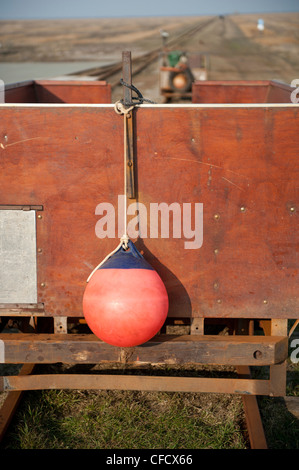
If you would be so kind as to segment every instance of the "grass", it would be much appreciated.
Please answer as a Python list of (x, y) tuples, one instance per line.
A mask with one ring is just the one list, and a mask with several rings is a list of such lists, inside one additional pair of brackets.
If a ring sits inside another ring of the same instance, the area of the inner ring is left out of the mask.
[(6, 435), (1, 444), (0, 449), (220, 449), (243, 449), (248, 448), (241, 397), (228, 395), (162, 392), (100, 391), (81, 391), (49, 390), (29, 392), (26, 393)]
[[(26, 392), (7, 433), (1, 444), (0, 449), (245, 449), (250, 447), (247, 437), (241, 396), (210, 394), (159, 392), (104, 391), (84, 391), (46, 390)], [(287, 410), (283, 400), (279, 398), (259, 397), (259, 404), (269, 449), (299, 449), (299, 421)], [(293, 367), (289, 375), (288, 395), (298, 395), (298, 381), (299, 367)]]

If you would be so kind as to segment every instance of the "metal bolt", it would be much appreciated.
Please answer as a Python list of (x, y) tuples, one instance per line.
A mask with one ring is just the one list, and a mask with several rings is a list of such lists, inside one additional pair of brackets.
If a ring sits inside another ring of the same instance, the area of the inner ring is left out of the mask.
[(217, 250), (216, 248), (214, 251), (215, 254), (218, 254), (219, 252), (218, 248)]
[(261, 351), (257, 350), (253, 353), (253, 357), (256, 359), (261, 359), (263, 355)]
[(38, 248), (37, 252), (38, 250), (38, 253), (42, 253), (43, 249), (42, 251), (42, 248)]
[(217, 303), (220, 304), (222, 303), (222, 300), (221, 299), (217, 299)]
[(246, 210), (245, 206), (241, 206), (240, 210), (241, 212), (245, 212)]
[(264, 299), (263, 302), (264, 304), (268, 304), (268, 300)]
[(214, 214), (214, 219), (217, 220), (221, 217), (220, 216), (219, 214)]
[(295, 212), (295, 207), (291, 206), (293, 207), (290, 207), (290, 212)]
[(128, 163), (129, 168), (130, 166), (131, 168), (133, 164), (130, 160)]
[(41, 287), (45, 287), (45, 283), (43, 281), (40, 285)]
[(40, 213), (37, 217), (38, 219), (42, 219), (42, 215)]

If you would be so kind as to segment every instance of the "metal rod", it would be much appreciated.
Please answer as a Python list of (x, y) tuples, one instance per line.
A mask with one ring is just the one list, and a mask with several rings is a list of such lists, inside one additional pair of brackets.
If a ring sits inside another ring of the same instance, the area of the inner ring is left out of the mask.
[[(132, 85), (132, 67), (131, 52), (129, 51), (123, 51), (122, 53), (123, 69), (123, 79), (128, 85)], [(129, 108), (131, 101), (132, 103), (132, 91), (131, 89), (127, 87), (123, 87), (123, 93), (124, 105)]]
[[(124, 116), (125, 122), (124, 131), (126, 134), (126, 140), (125, 138), (126, 146), (126, 194), (127, 198), (131, 199), (135, 199), (135, 183), (134, 160), (134, 143), (133, 120), (134, 110)], [(132, 85), (132, 68), (131, 51), (123, 51), (122, 55), (123, 63), (123, 79), (126, 84)], [(123, 98), (124, 106), (127, 107), (131, 106), (132, 102), (132, 91), (129, 87), (123, 86)]]
[(0, 381), (0, 390), (4, 391), (21, 390), (69, 389), (100, 390), (128, 390), (151, 391), (192, 392), (227, 393), (232, 394), (269, 395), (269, 380), (242, 379), (187, 377), (139, 376), (106, 375), (84, 374), (46, 374), (44, 375), (16, 376), (7, 376), (2, 378), (2, 384)]

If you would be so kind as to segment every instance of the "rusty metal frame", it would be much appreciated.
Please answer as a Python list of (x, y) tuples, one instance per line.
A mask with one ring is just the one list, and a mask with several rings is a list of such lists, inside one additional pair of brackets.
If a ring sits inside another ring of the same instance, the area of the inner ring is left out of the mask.
[[(147, 364), (183, 364), (187, 363), (216, 365), (221, 364), (237, 367), (238, 378), (192, 377), (172, 377), (104, 375), (89, 374), (85, 375), (66, 374), (18, 376), (7, 376), (0, 378), (0, 391), (32, 390), (58, 388), (77, 389), (114, 389), (195, 392), (226, 393), (248, 395), (284, 396), (286, 388), (286, 364), (288, 344), (287, 329), (287, 320), (271, 320), (271, 336), (247, 336), (242, 335), (214, 336), (194, 333), (188, 336), (160, 335), (144, 345), (134, 348), (115, 348), (100, 341), (92, 335), (83, 335), (65, 334), (67, 327), (67, 317), (59, 317), (55, 319), (54, 334), (1, 334), (0, 338), (5, 346), (5, 363), (51, 363), (64, 362), (74, 364), (106, 363), (117, 362), (124, 364), (142, 365)], [(269, 379), (251, 379), (242, 368), (253, 365), (260, 366), (269, 365), (270, 369)], [(199, 328), (203, 321), (196, 319), (190, 329)]]
[[(243, 396), (245, 407), (251, 410), (248, 414), (257, 415), (255, 398), (257, 395), (284, 396), (286, 389), (287, 329), (287, 319), (267, 320), (264, 330), (268, 336), (263, 339), (252, 339), (253, 319), (243, 321), (245, 325), (236, 336), (212, 338), (204, 334), (204, 318), (191, 318), (190, 339), (181, 343), (181, 351), (176, 351), (178, 342), (173, 342), (170, 336), (164, 341), (165, 349), (159, 340), (144, 344), (142, 360), (141, 349), (128, 350), (121, 347), (114, 351), (101, 345), (103, 356), (99, 358), (98, 341), (91, 345), (89, 351), (85, 348), (88, 341), (87, 336), (83, 341), (72, 334), (67, 334), (67, 317), (54, 317), (53, 322), (53, 333), (48, 330), (42, 339), (39, 333), (34, 333), (35, 338), (21, 334), (14, 339), (12, 335), (4, 334), (0, 335), (0, 344), (11, 343), (11, 349), (16, 351), (15, 362), (8, 356), (6, 362), (12, 363), (58, 363), (57, 351), (61, 353), (60, 359), (64, 362), (78, 364), (99, 362), (108, 363), (114, 361), (124, 364), (132, 362), (139, 366), (145, 362), (155, 363), (154, 352), (160, 355), (159, 364), (175, 364), (180, 355), (180, 364), (188, 363), (188, 358), (197, 364), (221, 364), (234, 365), (237, 369), (238, 378), (192, 377), (139, 376), (95, 374), (65, 374), (8, 376), (0, 377), (0, 390), (16, 392), (24, 390), (59, 389), (103, 389), (163, 391), (200, 392), (239, 394)], [(1, 316), (37, 317), (44, 316), (42, 303), (26, 309), (21, 305), (4, 306), (0, 311)], [(250, 377), (247, 368), (251, 365), (266, 365), (270, 367), (270, 379), (255, 379)], [(126, 118), (129, 132), (128, 147), (129, 163), (133, 161), (133, 127), (133, 114)], [(252, 349), (254, 341), (272, 351), (267, 360), (262, 360), (259, 353), (263, 351), (256, 347)], [(232, 353), (232, 346), (238, 346), (240, 337), (247, 348), (240, 347), (240, 354)], [(14, 206), (26, 210), (43, 210), (43, 206)], [(208, 360), (215, 346), (217, 351), (214, 361)], [(134, 176), (133, 165), (128, 165), (129, 174)], [(44, 351), (48, 348), (48, 360), (44, 360)], [(221, 358), (221, 351), (229, 351), (226, 357)], [(129, 75), (126, 81), (130, 81), (130, 70), (126, 68), (125, 73)], [(197, 352), (201, 349), (205, 354)]]

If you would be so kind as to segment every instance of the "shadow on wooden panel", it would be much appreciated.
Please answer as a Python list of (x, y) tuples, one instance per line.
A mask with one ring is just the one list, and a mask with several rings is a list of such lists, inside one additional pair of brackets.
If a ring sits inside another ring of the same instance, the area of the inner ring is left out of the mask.
[(151, 253), (145, 244), (142, 238), (138, 238), (135, 243), (136, 248), (142, 253), (145, 258), (155, 269), (165, 283), (169, 298), (169, 308), (168, 317), (191, 317), (192, 311), (191, 300), (185, 287), (175, 274), (159, 261), (160, 260)]

